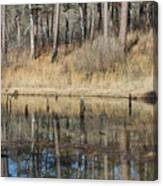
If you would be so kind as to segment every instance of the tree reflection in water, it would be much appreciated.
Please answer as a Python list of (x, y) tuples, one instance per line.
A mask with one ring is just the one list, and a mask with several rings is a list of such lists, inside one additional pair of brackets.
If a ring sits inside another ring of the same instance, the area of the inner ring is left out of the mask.
[[(21, 97), (16, 100), (3, 97), (2, 102), (2, 123), (1, 127), (2, 131), (1, 160), (1, 170), (2, 176), (21, 177), (37, 177), (60, 178), (105, 179), (115, 179), (152, 180), (156, 179), (157, 173), (157, 152), (156, 154), (157, 141), (155, 141), (155, 133), (154, 106), (139, 102), (132, 102), (132, 115), (128, 113), (128, 105), (127, 100), (97, 99), (96, 101), (92, 99), (85, 99), (66, 98), (56, 100), (52, 99), (38, 98), (46, 101), (45, 111), (41, 106), (33, 108), (29, 100), (32, 99), (37, 103), (37, 98), (29, 97), (27, 103), (25, 97), (23, 102), (20, 102)], [(10, 100), (7, 105), (6, 100)]]

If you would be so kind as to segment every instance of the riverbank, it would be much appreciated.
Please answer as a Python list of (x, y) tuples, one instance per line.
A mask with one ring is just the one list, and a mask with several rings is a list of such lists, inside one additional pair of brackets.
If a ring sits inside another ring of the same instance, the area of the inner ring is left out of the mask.
[(153, 82), (152, 78), (144, 78), (144, 79), (137, 81), (132, 82), (128, 81), (117, 82), (110, 84), (110, 87), (103, 89), (105, 88), (93, 88), (92, 86), (88, 87), (78, 88), (72, 87), (68, 87), (63, 89), (47, 88), (25, 88), (15, 87), (2, 89), (2, 94), (7, 95), (29, 95), (56, 96), (83, 96), (90, 97), (88, 96), (94, 97), (92, 96), (99, 97), (111, 97), (120, 98), (122, 97), (127, 98), (130, 93), (134, 97), (140, 97), (144, 94), (153, 90), (152, 86)]
[[(2, 94), (15, 95), (34, 95), (57, 96), (81, 96), (114, 97), (118, 98), (123, 97), (127, 98), (131, 93), (133, 97), (140, 97), (148, 92), (154, 91), (153, 72), (153, 51), (152, 32), (140, 36), (137, 44), (133, 46), (131, 50), (127, 55), (125, 60), (120, 58), (117, 54), (118, 50), (117, 44), (114, 49), (110, 49), (111, 53), (104, 51), (101, 46), (102, 39), (98, 38), (92, 43), (86, 43), (81, 47), (72, 49), (72, 51), (65, 56), (63, 45), (59, 50), (59, 54), (55, 63), (51, 63), (50, 49), (37, 59), (32, 61), (27, 58), (20, 56), (19, 62), (15, 61), (10, 65), (2, 68)], [(128, 43), (134, 40), (137, 34), (137, 33), (128, 34)], [(14, 52), (12, 52), (10, 58), (14, 61)]]

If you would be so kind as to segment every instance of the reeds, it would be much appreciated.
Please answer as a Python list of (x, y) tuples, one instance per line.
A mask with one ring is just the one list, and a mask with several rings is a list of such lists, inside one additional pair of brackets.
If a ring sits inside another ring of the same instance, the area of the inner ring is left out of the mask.
[[(12, 61), (11, 65), (7, 67), (2, 67), (2, 88), (35, 88), (33, 89), (42, 88), (49, 88), (62, 89), (69, 88), (74, 89), (90, 88), (96, 90), (100, 89), (109, 90), (111, 89), (116, 92), (116, 90), (121, 92), (118, 88), (125, 90), (130, 89), (130, 88), (124, 86), (130, 86), (135, 82), (138, 84), (147, 79), (152, 84), (145, 89), (151, 89), (153, 85), (152, 86), (153, 76), (153, 48), (152, 31), (146, 34), (139, 33), (139, 38), (137, 43), (132, 48), (129, 53), (126, 54), (126, 59), (122, 59), (119, 50), (118, 40), (115, 38), (110, 38), (110, 40), (107, 49), (103, 44), (103, 39), (101, 35), (92, 42), (87, 42), (80, 48), (76, 47), (68, 54), (64, 55), (64, 46), (59, 47), (59, 53), (57, 60), (54, 64), (50, 63), (51, 59), (50, 50), (42, 54), (38, 59), (31, 61), (25, 54), (25, 52), (20, 53), (20, 55), (16, 56), (15, 52), (11, 51), (9, 54)], [(134, 38), (136, 33), (128, 33), (128, 43)], [(144, 84), (140, 87), (146, 86), (144, 81)], [(131, 87), (132, 91), (135, 87)], [(19, 57), (18, 61), (15, 60)]]

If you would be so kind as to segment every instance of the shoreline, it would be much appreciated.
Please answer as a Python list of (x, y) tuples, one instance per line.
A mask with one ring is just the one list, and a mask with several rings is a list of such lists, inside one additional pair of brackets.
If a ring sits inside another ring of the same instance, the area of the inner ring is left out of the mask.
[(88, 97), (93, 97), (104, 98), (102, 97), (109, 98), (120, 98), (129, 99), (129, 98), (131, 94), (132, 99), (134, 100), (146, 98), (157, 98), (157, 95), (155, 91), (153, 90), (147, 90), (141, 93), (131, 92), (133, 91), (124, 92), (118, 93), (120, 92), (115, 93), (113, 90), (112, 92), (110, 91), (105, 89), (97, 90), (96, 91), (91, 89), (77, 89), (71, 88), (63, 89), (45, 88), (5, 88), (3, 89), (2, 87), (1, 94), (3, 96), (11, 96), (15, 97), (20, 96), (36, 96), (61, 97), (83, 97), (81, 96)]

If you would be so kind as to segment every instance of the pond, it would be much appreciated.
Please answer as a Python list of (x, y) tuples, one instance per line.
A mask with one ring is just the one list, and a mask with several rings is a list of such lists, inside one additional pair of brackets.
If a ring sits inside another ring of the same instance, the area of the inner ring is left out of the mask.
[(94, 98), (89, 97), (85, 98), (48, 97), (20, 96), (16, 97), (2, 96), (1, 111), (1, 175), (5, 177), (35, 177), (58, 178), (83, 179), (110, 179), (115, 180), (119, 179), (140, 180), (153, 180), (157, 178), (157, 119), (155, 109), (156, 105), (135, 101), (129, 103), (128, 99)]

